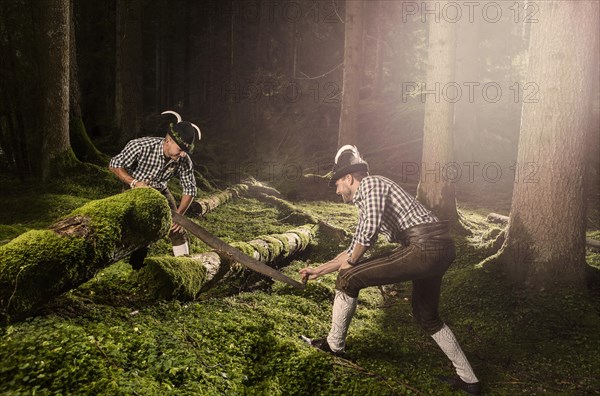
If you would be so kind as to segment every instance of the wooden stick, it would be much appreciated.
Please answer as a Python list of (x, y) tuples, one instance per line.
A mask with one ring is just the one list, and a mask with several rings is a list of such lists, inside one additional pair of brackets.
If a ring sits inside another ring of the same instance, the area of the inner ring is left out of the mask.
[(248, 268), (254, 271), (290, 285), (299, 289), (304, 289), (304, 285), (288, 277), (282, 273), (267, 265), (246, 255), (239, 250), (229, 245), (220, 239), (210, 233), (202, 227), (176, 212), (172, 210), (172, 217), (174, 222), (182, 226), (191, 233), (200, 239), (219, 253), (223, 254), (238, 262)]

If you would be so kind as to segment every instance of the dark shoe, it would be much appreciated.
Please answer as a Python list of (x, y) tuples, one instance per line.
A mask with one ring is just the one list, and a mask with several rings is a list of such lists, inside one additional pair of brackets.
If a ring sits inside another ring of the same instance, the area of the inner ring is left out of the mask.
[(480, 382), (472, 383), (467, 383), (458, 377), (449, 377), (441, 376), (437, 379), (448, 384), (452, 387), (453, 390), (461, 390), (468, 394), (473, 395), (481, 395), (481, 386)]
[(326, 338), (310, 339), (304, 336), (301, 336), (302, 341), (303, 340), (313, 347), (318, 349), (322, 351), (333, 355), (337, 357), (345, 358), (346, 356), (345, 352), (341, 351), (337, 352), (332, 351), (328, 343)]

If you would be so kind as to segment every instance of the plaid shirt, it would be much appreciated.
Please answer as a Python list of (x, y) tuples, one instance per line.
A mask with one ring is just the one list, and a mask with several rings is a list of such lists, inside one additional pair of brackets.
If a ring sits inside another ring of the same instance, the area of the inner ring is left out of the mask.
[(402, 231), (414, 226), (421, 224), (437, 222), (437, 218), (413, 197), (391, 180), (381, 176), (366, 176), (360, 183), (352, 201), (359, 208), (359, 219), (352, 242), (347, 252), (351, 254), (356, 244), (359, 243), (364, 246), (370, 246), (375, 243), (379, 233), (385, 236), (389, 242), (400, 242)]
[(146, 182), (153, 187), (164, 192), (167, 188), (167, 182), (174, 176), (179, 178), (184, 195), (196, 196), (196, 184), (193, 169), (193, 164), (189, 156), (181, 157), (175, 161), (166, 157), (163, 152), (163, 146), (164, 138), (154, 137), (143, 137), (129, 141), (121, 153), (111, 159), (109, 166), (115, 168), (125, 168), (134, 179)]

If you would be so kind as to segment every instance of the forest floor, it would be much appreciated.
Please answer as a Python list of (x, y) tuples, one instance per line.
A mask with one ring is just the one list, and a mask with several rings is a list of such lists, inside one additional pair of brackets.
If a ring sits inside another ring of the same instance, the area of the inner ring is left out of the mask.
[[(386, 302), (377, 287), (361, 291), (359, 306), (349, 331), (347, 350), (356, 363), (324, 354), (304, 344), (298, 336), (318, 337), (327, 334), (334, 291), (334, 273), (312, 282), (302, 291), (251, 274), (235, 282), (221, 285), (193, 302), (149, 300), (127, 261), (119, 261), (76, 289), (52, 301), (27, 320), (0, 326), (0, 395), (36, 394), (119, 395), (334, 395), (448, 395), (454, 393), (435, 376), (452, 374), (454, 369), (432, 340), (414, 325), (410, 308), (411, 284), (401, 284)], [(482, 383), (485, 395), (587, 395), (600, 393), (600, 284), (585, 291), (525, 291), (512, 287), (499, 272), (484, 270), (477, 266), (488, 254), (481, 246), (483, 236), (494, 226), (486, 223), (485, 214), (499, 209), (460, 201), (461, 214), (473, 225), (473, 236), (455, 235), (458, 250), (457, 259), (444, 278), (440, 310), (443, 318), (454, 331)], [(0, 245), (30, 229), (43, 228), (88, 201), (119, 192), (121, 188), (109, 174), (99, 170), (98, 175), (66, 179), (48, 185), (20, 184), (5, 175), (0, 179)], [(203, 226), (228, 242), (248, 240), (262, 234), (281, 232), (294, 227), (276, 209), (253, 199), (239, 198), (216, 209), (200, 221)], [(352, 232), (356, 215), (354, 207), (329, 201), (303, 201), (294, 203), (309, 213)], [(335, 242), (318, 235), (310, 250), (281, 269), (296, 280), (299, 268), (324, 262), (346, 247), (348, 241)], [(169, 244), (166, 238), (152, 245), (151, 254), (169, 254)], [(588, 251), (588, 263), (600, 268), (600, 254)], [(210, 250), (202, 243), (193, 239), (191, 246), (194, 253)], [(600, 239), (599, 229), (589, 229), (588, 236)]]

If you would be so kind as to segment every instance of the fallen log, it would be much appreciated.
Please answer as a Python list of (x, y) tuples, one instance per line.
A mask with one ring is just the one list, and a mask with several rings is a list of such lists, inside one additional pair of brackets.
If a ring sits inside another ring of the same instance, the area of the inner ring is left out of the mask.
[(101, 269), (127, 256), (132, 252), (166, 235), (171, 225), (171, 212), (166, 200), (160, 193), (151, 188), (143, 189), (127, 190), (121, 194), (90, 202), (70, 213), (67, 217), (51, 226), (46, 230), (31, 230), (19, 236), (0, 248), (0, 316), (7, 319), (13, 319), (25, 314), (56, 296), (76, 287), (92, 278)]
[(304, 285), (286, 276), (280, 272), (272, 268), (267, 266), (259, 261), (246, 255), (239, 250), (229, 245), (211, 234), (202, 227), (174, 211), (172, 211), (173, 221), (183, 227), (192, 234), (217, 251), (220, 255), (224, 255), (252, 270), (300, 289), (304, 289)]
[(586, 238), (586, 245), (593, 248), (600, 249), (600, 241), (590, 238)]
[(493, 213), (489, 213), (487, 217), (487, 221), (496, 224), (500, 224), (505, 225), (509, 222), (509, 218), (510, 217), (495, 213), (491, 212)]
[(277, 190), (261, 183), (252, 178), (250, 178), (240, 183), (229, 187), (222, 191), (217, 192), (202, 198), (194, 200), (186, 212), (188, 216), (195, 217), (200, 217), (215, 209), (221, 205), (245, 195), (253, 197), (258, 194), (268, 194), (277, 196), (281, 196)]
[[(157, 299), (176, 299), (185, 301), (197, 298), (200, 293), (210, 288), (216, 283), (224, 278), (234, 278), (245, 270), (239, 262), (232, 260), (229, 254), (218, 253), (214, 251), (185, 257), (162, 256), (146, 258), (144, 267), (136, 273), (137, 279), (146, 291), (147, 296)], [(239, 250), (248, 256), (263, 263), (275, 263), (292, 256), (306, 249), (314, 237), (314, 226), (309, 225), (289, 230), (282, 234), (262, 235), (248, 242), (235, 242), (231, 246)]]
[(207, 271), (202, 261), (214, 258), (218, 261), (219, 257), (214, 253), (205, 253), (195, 258), (183, 257), (163, 256), (147, 257), (144, 261), (144, 266), (141, 270), (133, 272), (134, 275), (145, 290), (146, 295), (154, 299), (178, 299), (183, 301), (187, 301), (195, 299), (207, 278)]
[(227, 188), (227, 189), (193, 201), (188, 209), (187, 214), (193, 217), (200, 217), (205, 215), (219, 206), (230, 201), (231, 200), (239, 197), (248, 190), (248, 184), (242, 183)]

